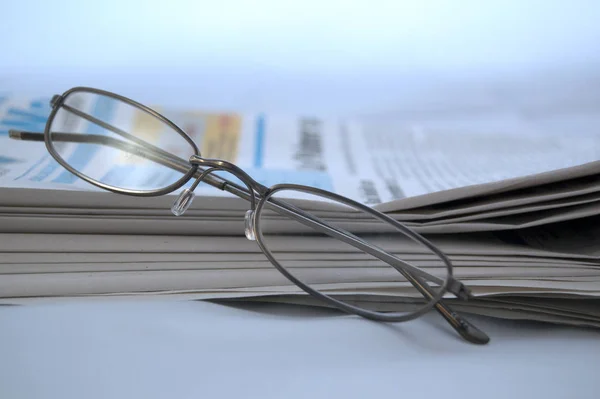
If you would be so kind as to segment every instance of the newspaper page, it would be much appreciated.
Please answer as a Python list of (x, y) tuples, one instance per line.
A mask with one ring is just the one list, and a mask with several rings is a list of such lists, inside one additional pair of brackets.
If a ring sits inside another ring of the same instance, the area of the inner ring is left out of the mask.
[[(303, 116), (206, 112), (199, 110), (177, 109), (149, 104), (156, 110), (177, 124), (196, 142), (203, 157), (224, 159), (236, 164), (257, 181), (267, 186), (282, 183), (308, 185), (335, 192), (371, 205), (467, 186), (486, 183), (584, 164), (600, 159), (600, 141), (592, 135), (582, 131), (577, 137), (526, 130), (490, 132), (434, 129), (406, 123), (366, 122)], [(24, 98), (3, 95), (0, 99), (0, 186), (95, 190), (96, 188), (62, 168), (49, 154), (43, 142), (18, 141), (7, 137), (10, 128), (43, 133), (50, 110), (49, 97)], [(104, 104), (85, 104), (91, 113), (105, 120), (129, 118), (129, 132), (143, 136), (144, 125), (132, 115), (125, 114), (117, 102), (109, 101)], [(91, 168), (106, 168), (106, 174), (116, 175), (121, 165), (108, 165), (97, 160), (99, 155), (74, 148), (67, 161), (79, 170), (85, 171)], [(198, 195), (229, 195), (202, 183), (196, 191)], [(168, 141), (173, 132), (165, 130), (159, 140)], [(157, 174), (156, 179), (169, 179)]]
[(364, 125), (358, 127), (365, 143), (361, 167), (371, 167), (371, 175), (377, 176), (376, 182), (384, 185), (379, 187), (383, 202), (405, 197), (409, 197), (478, 184), (482, 184), (571, 167), (600, 159), (600, 141), (590, 132), (574, 135), (548, 134), (528, 129), (490, 132), (484, 131), (430, 129), (416, 125), (408, 126), (378, 124)]

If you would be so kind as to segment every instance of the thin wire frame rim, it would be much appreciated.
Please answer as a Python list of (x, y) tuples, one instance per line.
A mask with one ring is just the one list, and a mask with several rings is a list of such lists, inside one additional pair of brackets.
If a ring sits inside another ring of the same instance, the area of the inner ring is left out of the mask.
[(197, 165), (190, 164), (190, 169), (180, 179), (168, 186), (153, 190), (133, 190), (121, 188), (109, 185), (96, 180), (84, 174), (71, 166), (55, 149), (51, 136), (51, 127), (56, 115), (61, 108), (63, 103), (71, 94), (80, 92), (89, 93), (105, 96), (120, 101), (137, 108), (161, 121), (171, 128), (186, 140), (191, 147), (194, 153), (192, 155), (200, 156), (200, 152), (195, 142), (178, 126), (163, 115), (148, 107), (129, 98), (107, 91), (94, 88), (80, 86), (69, 89), (60, 96), (60, 101), (53, 106), (45, 126), (44, 133), (44, 141), (47, 150), (54, 159), (63, 167), (73, 174), (85, 181), (99, 188), (115, 193), (124, 194), (132, 196), (145, 197), (159, 196), (168, 194), (182, 187), (194, 176), (198, 169)]
[[(306, 292), (342, 310), (346, 310), (350, 313), (379, 321), (402, 321), (407, 319), (395, 317), (389, 313), (370, 312), (334, 299), (306, 285), (298, 280), (276, 261), (269, 249), (264, 245), (262, 233), (260, 229), (260, 213), (267, 202), (275, 192), (292, 187), (307, 187), (310, 191), (326, 193), (325, 197), (342, 198), (340, 202), (352, 204), (356, 203), (358, 208), (376, 217), (381, 215), (401, 232), (419, 240), (437, 255), (451, 268), (451, 263), (442, 250), (415, 231), (375, 209), (339, 195), (312, 187), (289, 184), (274, 185), (270, 189), (257, 183), (258, 192), (253, 190), (245, 179), (241, 179), (251, 191), (245, 194), (245, 189), (232, 182), (209, 182), (212, 186), (229, 192), (247, 200), (257, 195), (259, 200), (258, 227), (255, 223), (254, 229), (258, 236), (257, 244), (275, 267), (289, 280), (295, 283)], [(125, 190), (100, 183), (75, 170), (57, 153), (49, 136), (49, 130), (62, 101), (72, 92), (83, 91), (100, 94), (123, 101), (144, 111), (169, 125), (188, 141), (196, 152), (195, 156), (197, 161), (211, 161), (202, 158), (195, 144), (186, 133), (162, 115), (151, 109), (130, 99), (111, 92), (88, 87), (75, 87), (56, 97), (59, 101), (53, 101), (51, 114), (47, 121), (43, 139), (49, 152), (59, 164), (83, 180), (93, 185), (115, 193), (144, 196), (169, 194), (168, 188), (144, 192), (133, 190)], [(461, 284), (457, 288), (451, 272), (449, 273), (438, 294), (441, 298), (434, 298), (430, 291), (432, 287), (422, 288), (423, 284), (419, 279), (423, 277), (412, 265), (408, 264), (410, 270), (415, 273), (416, 279), (410, 272), (406, 272), (413, 285), (426, 298), (430, 298), (428, 309), (421, 309), (423, 314), (435, 306), (439, 312), (462, 337), (473, 343), (484, 344), (489, 343), (489, 336), (462, 318), (443, 302), (441, 297), (447, 292), (451, 280), (454, 286), (449, 290), (462, 299), (469, 299), (469, 294)], [(347, 242), (354, 241), (352, 245), (364, 252), (371, 253), (363, 247), (383, 251), (363, 240), (356, 241), (356, 236), (337, 228), (333, 228), (326, 222), (324, 227), (319, 220), (314, 220), (310, 213), (294, 207), (288, 208), (284, 202), (275, 205), (282, 205), (286, 212), (301, 212), (299, 216), (312, 222), (312, 227), (318, 231), (333, 230), (332, 237)], [(193, 156), (187, 162), (191, 163), (187, 180), (183, 179), (182, 185), (191, 178), (196, 176), (199, 166), (192, 161)], [(425, 272), (429, 276), (424, 278), (429, 281), (434, 281), (439, 284), (442, 280)], [(397, 270), (396, 262), (379, 258)], [(418, 314), (413, 313), (411, 318), (417, 318)], [(27, 140), (38, 141), (33, 138), (23, 138)]]
[[(279, 184), (271, 187), (260, 199), (255, 210), (254, 231), (257, 243), (263, 252), (280, 273), (307, 293), (347, 312), (359, 315), (369, 319), (382, 321), (400, 322), (413, 320), (429, 312), (443, 297), (447, 292), (448, 285), (453, 275), (453, 267), (450, 259), (441, 252), (431, 243), (419, 234), (409, 229), (405, 231), (405, 227), (388, 216), (374, 209), (359, 203), (349, 198), (341, 196), (335, 193), (313, 187), (294, 184)], [(403, 234), (416, 241), (429, 249), (442, 260), (446, 267), (447, 271), (446, 277), (431, 299), (424, 298), (428, 302), (414, 312), (398, 313), (389, 313), (372, 311), (355, 306), (336, 299), (313, 288), (300, 280), (279, 263), (266, 244), (260, 227), (261, 213), (270, 197), (279, 191), (295, 190), (311, 194), (316, 194), (329, 199), (340, 202), (345, 205), (361, 210), (394, 227)]]

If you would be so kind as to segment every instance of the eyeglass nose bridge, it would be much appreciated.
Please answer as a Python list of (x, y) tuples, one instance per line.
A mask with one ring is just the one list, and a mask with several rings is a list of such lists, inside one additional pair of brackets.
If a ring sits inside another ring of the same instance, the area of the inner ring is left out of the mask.
[[(195, 196), (194, 189), (211, 173), (220, 170), (230, 173), (244, 183), (248, 189), (250, 208), (245, 214), (244, 219), (245, 228), (244, 229), (245, 235), (248, 240), (255, 241), (256, 237), (255, 219), (256, 199), (256, 195), (264, 195), (268, 189), (255, 181), (241, 169), (235, 165), (223, 160), (214, 160), (201, 158), (200, 156), (194, 155), (190, 158), (190, 163), (210, 167), (202, 171), (190, 188), (184, 189), (175, 201), (171, 209), (172, 213), (177, 216), (182, 215), (191, 205)], [(229, 184), (225, 181), (223, 185)]]

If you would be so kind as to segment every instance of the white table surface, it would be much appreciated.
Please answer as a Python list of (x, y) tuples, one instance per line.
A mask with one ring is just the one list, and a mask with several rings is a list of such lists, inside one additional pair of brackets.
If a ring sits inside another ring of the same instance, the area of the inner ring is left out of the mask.
[(218, 397), (257, 398), (414, 397), (479, 398), (599, 398), (600, 336), (599, 331), (481, 318), (470, 318), (493, 337), (489, 345), (477, 346), (464, 342), (435, 314), (405, 324), (381, 324), (327, 310), (279, 305), (256, 305), (233, 306), (203, 302), (111, 301), (38, 304), (24, 307), (0, 307), (0, 398), (214, 398)]

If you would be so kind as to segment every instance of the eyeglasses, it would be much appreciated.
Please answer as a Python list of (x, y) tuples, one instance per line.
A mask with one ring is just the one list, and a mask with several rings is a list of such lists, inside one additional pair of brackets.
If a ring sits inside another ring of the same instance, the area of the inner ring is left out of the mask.
[[(50, 115), (43, 133), (12, 130), (9, 135), (13, 139), (44, 142), (49, 153), (63, 167), (70, 178), (79, 178), (95, 186), (115, 193), (143, 197), (166, 195), (182, 188), (171, 210), (177, 216), (184, 214), (194, 200), (194, 192), (201, 182), (250, 202), (245, 216), (245, 237), (256, 242), (266, 257), (283, 276), (316, 299), (348, 313), (383, 322), (401, 322), (415, 319), (435, 308), (464, 339), (477, 344), (486, 344), (489, 340), (488, 336), (452, 310), (442, 298), (449, 292), (463, 301), (472, 297), (465, 285), (454, 277), (451, 260), (430, 241), (391, 217), (359, 202), (320, 188), (296, 184), (279, 184), (269, 187), (260, 184), (241, 168), (226, 160), (204, 158), (192, 138), (174, 123), (154, 110), (123, 96), (94, 88), (76, 87), (52, 98)], [(373, 310), (363, 303), (357, 304), (343, 295), (336, 295), (335, 288), (341, 286), (363, 288), (360, 292), (401, 293), (406, 297), (405, 312)], [(351, 211), (354, 220), (350, 225), (340, 214)], [(314, 208), (312, 200), (329, 203), (330, 207)], [(297, 254), (305, 252), (311, 263)], [(393, 253), (404, 253), (405, 261)], [(316, 260), (324, 267), (313, 267)], [(353, 268), (347, 265), (361, 265)]]

